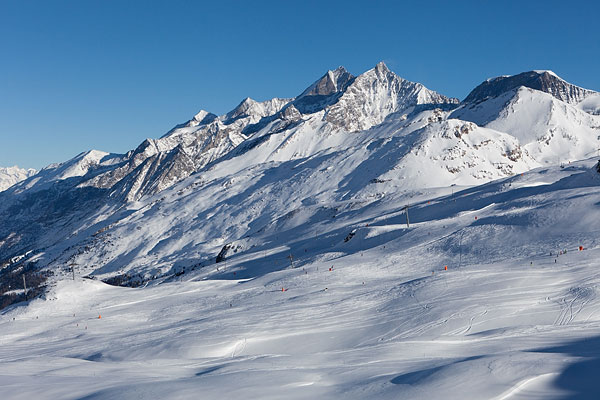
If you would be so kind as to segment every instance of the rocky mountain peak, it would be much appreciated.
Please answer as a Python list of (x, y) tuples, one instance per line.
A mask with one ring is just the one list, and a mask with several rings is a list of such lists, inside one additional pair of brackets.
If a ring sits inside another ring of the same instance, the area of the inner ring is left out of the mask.
[(192, 122), (196, 122), (191, 126), (195, 126), (203, 124), (207, 124), (211, 122), (217, 118), (218, 117), (214, 114), (204, 110), (201, 110), (193, 117)]
[(458, 100), (449, 98), (428, 89), (420, 83), (412, 82), (402, 78), (388, 69), (384, 62), (379, 62), (375, 67), (355, 78), (348, 86), (337, 102), (328, 109), (327, 120), (335, 125), (350, 131), (357, 131), (367, 129), (384, 121), (387, 116), (396, 112), (420, 105), (433, 104), (456, 104)]
[(227, 114), (227, 119), (234, 119), (248, 114), (249, 111), (257, 102), (249, 97), (247, 97), (239, 103), (234, 109)]
[(386, 64), (382, 61), (378, 62), (380, 63), (377, 63), (374, 69), (374, 70), (377, 74), (382, 75), (387, 74), (391, 72), (388, 68)]
[(279, 117), (284, 120), (289, 121), (294, 121), (299, 120), (302, 116), (302, 115), (296, 107), (292, 104), (282, 110), (279, 114)]
[(228, 124), (240, 118), (250, 117), (257, 120), (263, 117), (267, 117), (275, 114), (280, 111), (283, 107), (291, 101), (291, 99), (279, 98), (275, 98), (265, 101), (259, 102), (249, 97), (247, 97), (237, 106), (231, 111), (224, 116), (220, 117), (224, 124)]
[(308, 96), (328, 96), (345, 90), (348, 85), (354, 77), (354, 76), (347, 71), (343, 66), (341, 66), (334, 70), (330, 70), (314, 83), (305, 90), (297, 99)]
[(293, 104), (298, 111), (304, 114), (310, 114), (321, 110), (334, 103), (353, 81), (356, 78), (351, 74), (342, 66), (334, 70), (330, 70), (305, 90), (294, 100)]

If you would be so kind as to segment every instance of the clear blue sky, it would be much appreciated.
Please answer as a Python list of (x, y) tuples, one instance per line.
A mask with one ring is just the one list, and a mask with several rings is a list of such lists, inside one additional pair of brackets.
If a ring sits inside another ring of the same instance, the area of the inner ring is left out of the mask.
[(449, 96), (464, 98), (472, 88), (488, 77), (537, 69), (550, 69), (574, 84), (600, 91), (600, 7), (596, 1), (440, 1), (418, 2), (384, 1), (147, 1), (98, 1), (0, 0), (0, 166), (42, 167), (50, 163), (63, 161), (91, 148), (120, 153), (136, 147), (146, 137), (158, 138), (172, 127), (191, 118), (200, 108), (219, 114), (230, 110), (247, 96), (260, 100), (295, 96), (329, 69), (342, 65), (357, 75), (383, 60), (395, 73)]

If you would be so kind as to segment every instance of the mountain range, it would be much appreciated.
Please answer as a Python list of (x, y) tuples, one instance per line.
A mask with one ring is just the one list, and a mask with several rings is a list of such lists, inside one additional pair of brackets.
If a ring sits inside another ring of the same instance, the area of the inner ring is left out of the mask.
[(34, 169), (24, 169), (17, 166), (12, 167), (0, 167), (0, 192), (7, 189), (15, 184), (32, 176), (38, 172)]
[[(203, 110), (157, 139), (148, 139), (124, 155), (91, 150), (62, 163), (51, 165), (0, 192), (0, 263), (8, 269), (27, 264), (61, 277), (70, 272), (70, 265), (77, 265), (79, 274), (132, 285), (143, 282), (163, 282), (190, 270), (200, 270), (232, 256), (249, 256), (262, 249), (286, 248), (285, 252), (306, 252), (306, 259), (321, 257), (324, 250), (317, 246), (308, 251), (304, 239), (337, 236), (345, 240), (359, 222), (378, 219), (372, 210), (398, 212), (401, 208), (427, 198), (518, 175), (543, 166), (565, 164), (597, 155), (600, 147), (600, 93), (570, 84), (550, 71), (532, 71), (489, 79), (474, 88), (463, 101), (445, 96), (395, 74), (382, 63), (356, 77), (342, 67), (329, 71), (296, 97), (257, 101), (247, 97), (230, 112), (219, 116)], [(267, 265), (243, 267), (237, 275), (250, 276), (287, 267), (280, 254)], [(224, 277), (220, 270), (206, 277)]]

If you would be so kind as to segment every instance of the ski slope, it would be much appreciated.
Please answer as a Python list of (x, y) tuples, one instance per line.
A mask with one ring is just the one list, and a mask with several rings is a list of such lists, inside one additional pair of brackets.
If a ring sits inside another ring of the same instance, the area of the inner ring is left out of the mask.
[(227, 256), (226, 261), (200, 268), (137, 289), (109, 286), (99, 281), (79, 278), (58, 280), (44, 298), (5, 309), (0, 315), (0, 385), (3, 399), (261, 398), (268, 399), (348, 398), (415, 399), (519, 399), (598, 398), (600, 390), (593, 372), (600, 367), (600, 302), (597, 295), (600, 282), (600, 247), (599, 208), (600, 180), (596, 158), (560, 167), (541, 168), (471, 188), (430, 189), (410, 198), (410, 228), (406, 227), (405, 198), (384, 198), (360, 208), (339, 204), (331, 224), (322, 223), (322, 216), (310, 213), (280, 230), (278, 241), (257, 242)]

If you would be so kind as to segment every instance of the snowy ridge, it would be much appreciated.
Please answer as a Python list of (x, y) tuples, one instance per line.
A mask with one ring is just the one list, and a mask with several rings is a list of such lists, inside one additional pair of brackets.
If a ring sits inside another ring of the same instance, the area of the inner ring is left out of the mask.
[(74, 187), (78, 184), (103, 171), (113, 169), (122, 159), (122, 155), (112, 154), (96, 150), (92, 150), (78, 154), (73, 159), (60, 163), (50, 164), (38, 172), (30, 179), (20, 182), (9, 189), (10, 194), (33, 193), (47, 189), (58, 182), (62, 182), (69, 187)]
[(571, 84), (558, 77), (554, 72), (545, 70), (538, 70), (521, 73), (513, 76), (503, 76), (489, 79), (485, 81), (473, 90), (464, 100), (465, 103), (477, 103), (523, 86), (550, 94), (557, 99), (572, 105), (576, 105), (588, 97), (599, 94), (597, 92), (579, 87)]
[(115, 196), (123, 197), (129, 201), (136, 200), (146, 195), (157, 193), (224, 156), (244, 142), (252, 141), (284, 129), (291, 124), (313, 121), (324, 116), (318, 113), (324, 111), (325, 120), (334, 126), (350, 132), (366, 129), (382, 122), (389, 115), (399, 111), (413, 109), (417, 105), (457, 104), (457, 99), (449, 99), (425, 88), (420, 84), (407, 81), (394, 74), (382, 62), (374, 68), (356, 78), (341, 67), (327, 73), (295, 98), (291, 99), (276, 98), (262, 102), (247, 98), (230, 112), (218, 117), (203, 110), (187, 123), (178, 126), (158, 140), (148, 139), (134, 151), (127, 154), (123, 164), (88, 181), (87, 185), (105, 189), (113, 189)]

